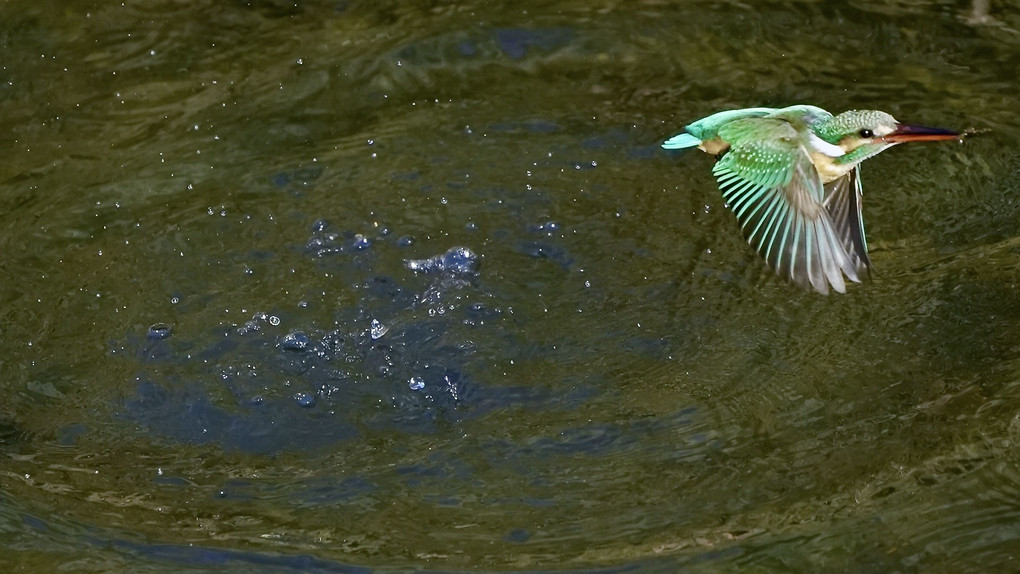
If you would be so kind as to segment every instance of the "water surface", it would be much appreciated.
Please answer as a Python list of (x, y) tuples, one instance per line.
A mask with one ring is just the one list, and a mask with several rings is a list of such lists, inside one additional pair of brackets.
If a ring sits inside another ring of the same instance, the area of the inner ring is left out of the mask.
[[(392, 3), (336, 1), (58, 3), (14, 1), (0, 7), (0, 102), (6, 134), (0, 146), (0, 529), (6, 567), (29, 570), (569, 571), (988, 571), (1011, 567), (1019, 547), (1020, 277), (1016, 80), (1020, 62), (1020, 13), (1013, 3), (880, 2), (818, 3), (643, 2)], [(876, 273), (871, 281), (825, 298), (777, 279), (744, 242), (711, 177), (711, 158), (697, 152), (667, 153), (658, 144), (693, 120), (724, 108), (811, 103), (832, 110), (879, 108), (912, 123), (991, 130), (960, 144), (902, 146), (872, 159), (864, 169), (865, 215)]]

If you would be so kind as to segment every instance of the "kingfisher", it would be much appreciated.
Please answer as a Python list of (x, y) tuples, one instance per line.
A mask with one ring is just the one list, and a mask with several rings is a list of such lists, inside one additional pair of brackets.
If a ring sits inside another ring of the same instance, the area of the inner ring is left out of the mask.
[(871, 270), (862, 215), (861, 163), (890, 147), (905, 142), (961, 139), (962, 134), (947, 129), (901, 124), (888, 113), (874, 110), (853, 110), (834, 115), (821, 108), (806, 104), (780, 108), (749, 108), (716, 113), (688, 125), (683, 132), (663, 142), (662, 147), (669, 150), (696, 147), (718, 158), (712, 169), (727, 205), (735, 214), (748, 242), (781, 277), (826, 295), (830, 287), (843, 294), (847, 287), (843, 276), (856, 283)]

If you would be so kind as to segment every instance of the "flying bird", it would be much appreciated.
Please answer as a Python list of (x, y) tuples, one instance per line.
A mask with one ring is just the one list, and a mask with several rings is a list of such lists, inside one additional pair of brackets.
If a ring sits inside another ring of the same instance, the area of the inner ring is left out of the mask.
[(834, 115), (816, 106), (797, 105), (784, 108), (751, 108), (720, 112), (696, 121), (661, 145), (665, 150), (696, 147), (719, 158), (712, 169), (727, 205), (736, 215), (747, 240), (777, 273), (798, 285), (827, 295), (830, 287), (841, 293), (846, 291), (845, 277), (857, 283), (871, 268), (861, 210), (862, 197), (860, 163), (890, 147), (906, 142), (960, 139), (963, 134), (944, 129), (902, 124), (885, 111), (853, 110)]

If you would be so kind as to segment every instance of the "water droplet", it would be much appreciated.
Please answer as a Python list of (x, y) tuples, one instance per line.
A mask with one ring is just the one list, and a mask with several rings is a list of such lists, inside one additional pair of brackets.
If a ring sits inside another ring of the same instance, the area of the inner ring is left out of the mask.
[(446, 383), (447, 391), (450, 395), (455, 401), (459, 401), (459, 391), (457, 385), (448, 375), (443, 377)]
[(560, 225), (556, 222), (551, 220), (535, 225), (531, 226), (529, 230), (538, 233), (542, 233), (548, 236), (552, 236), (560, 230)]

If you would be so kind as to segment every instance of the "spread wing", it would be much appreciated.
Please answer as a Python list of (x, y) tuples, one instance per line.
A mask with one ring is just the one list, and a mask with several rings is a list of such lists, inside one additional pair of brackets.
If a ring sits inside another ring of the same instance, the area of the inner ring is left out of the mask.
[[(845, 292), (844, 273), (851, 281), (859, 281), (857, 271), (862, 258), (852, 255), (844, 239), (845, 226), (836, 225), (824, 203), (826, 191), (806, 149), (802, 145), (795, 129), (784, 120), (771, 118), (746, 118), (731, 122), (719, 129), (719, 137), (731, 143), (731, 148), (716, 164), (713, 170), (725, 199), (737, 217), (748, 241), (780, 275), (803, 287), (811, 286), (820, 293), (827, 294), (830, 286), (840, 292)], [(859, 235), (863, 243), (863, 229)]]
[(824, 205), (829, 214), (841, 243), (853, 262), (858, 273), (862, 274), (870, 270), (872, 264), (867, 253), (867, 246), (861, 209), (862, 203), (862, 192), (859, 165), (842, 177), (826, 184)]

